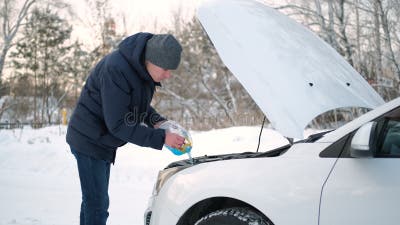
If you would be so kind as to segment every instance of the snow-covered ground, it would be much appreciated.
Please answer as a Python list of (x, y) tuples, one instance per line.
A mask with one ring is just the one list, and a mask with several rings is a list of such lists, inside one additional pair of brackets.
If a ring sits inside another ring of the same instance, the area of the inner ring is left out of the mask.
[[(12, 131), (0, 130), (0, 225), (64, 225), (79, 224), (80, 200), (81, 196), (76, 162), (65, 141), (66, 127), (55, 126), (36, 130), (26, 128)], [(188, 156), (175, 156), (165, 148), (161, 151), (138, 147), (132, 144), (128, 144), (118, 150), (115, 166), (111, 166), (111, 172), (109, 192), (110, 196), (110, 204), (108, 224), (113, 225), (136, 225), (143, 224), (143, 215), (158, 172), (171, 162), (183, 159)], [(194, 144), (192, 155), (197, 156), (249, 151), (256, 151), (260, 127), (234, 127), (230, 128), (203, 132), (191, 132)], [(287, 143), (285, 139), (276, 132), (265, 128), (261, 141), (260, 151), (268, 150)], [(310, 133), (314, 131), (306, 131)]]

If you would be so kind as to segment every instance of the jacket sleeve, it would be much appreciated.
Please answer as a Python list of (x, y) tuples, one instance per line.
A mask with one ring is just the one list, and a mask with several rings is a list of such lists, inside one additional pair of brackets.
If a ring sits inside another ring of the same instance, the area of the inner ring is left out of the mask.
[(163, 117), (158, 113), (157, 112), (152, 106), (150, 106), (148, 112), (147, 111), (147, 116), (144, 121), (148, 126), (153, 127), (154, 127), (155, 124), (161, 121), (163, 121), (167, 120), (167, 119)]
[(107, 128), (111, 134), (120, 139), (140, 146), (158, 149), (162, 149), (165, 138), (165, 131), (161, 129), (155, 129), (144, 126), (140, 124), (141, 115), (135, 110), (135, 106), (131, 107), (131, 91), (124, 77), (124, 74), (115, 68), (109, 68), (100, 78), (101, 98), (104, 118)]

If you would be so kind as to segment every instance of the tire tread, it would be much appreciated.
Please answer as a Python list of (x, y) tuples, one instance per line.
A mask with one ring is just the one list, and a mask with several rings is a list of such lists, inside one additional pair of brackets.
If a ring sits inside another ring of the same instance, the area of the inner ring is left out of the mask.
[(221, 216), (229, 216), (237, 218), (237, 219), (246, 223), (249, 225), (271, 225), (273, 224), (268, 221), (267, 221), (261, 216), (256, 213), (252, 210), (248, 208), (236, 207), (232, 208), (229, 208), (218, 210), (207, 215), (198, 220), (195, 224), (196, 225), (200, 225), (214, 217)]

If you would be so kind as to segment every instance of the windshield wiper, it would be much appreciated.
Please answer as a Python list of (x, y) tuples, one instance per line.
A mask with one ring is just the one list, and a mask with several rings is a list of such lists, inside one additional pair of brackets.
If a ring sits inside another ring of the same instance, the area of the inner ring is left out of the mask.
[(331, 130), (330, 130), (314, 134), (310, 135), (308, 138), (298, 142), (302, 143), (309, 143), (314, 142), (318, 140), (324, 136), (324, 135), (333, 131), (335, 130), (333, 129)]

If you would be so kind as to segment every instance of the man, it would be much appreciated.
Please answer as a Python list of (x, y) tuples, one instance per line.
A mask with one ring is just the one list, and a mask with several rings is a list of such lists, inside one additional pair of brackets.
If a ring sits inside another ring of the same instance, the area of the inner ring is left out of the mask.
[(114, 163), (117, 148), (129, 142), (141, 146), (162, 149), (164, 144), (177, 148), (184, 144), (184, 138), (172, 133), (167, 133), (157, 127), (166, 119), (160, 116), (150, 105), (155, 88), (160, 85), (160, 81), (171, 77), (171, 71), (178, 67), (182, 50), (181, 46), (173, 36), (168, 34), (155, 35), (148, 33), (138, 33), (123, 40), (115, 51), (105, 56), (93, 69), (84, 86), (74, 112), (71, 117), (67, 132), (66, 139), (77, 161), (82, 193), (82, 200), (80, 218), (80, 225), (105, 225), (108, 217), (108, 209), (109, 205), (108, 188), (110, 169), (110, 163)]

